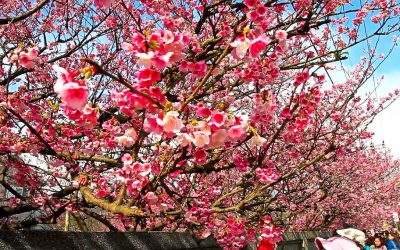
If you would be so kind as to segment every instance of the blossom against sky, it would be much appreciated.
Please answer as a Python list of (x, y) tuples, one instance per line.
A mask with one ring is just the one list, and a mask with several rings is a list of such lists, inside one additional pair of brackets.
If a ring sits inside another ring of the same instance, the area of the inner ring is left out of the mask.
[[(387, 37), (381, 37), (379, 41), (376, 50), (377, 54), (382, 53), (389, 56), (382, 63), (374, 74), (373, 78), (369, 79), (365, 86), (361, 89), (359, 94), (363, 95), (368, 92), (372, 92), (373, 96), (378, 99), (384, 97), (400, 88), (400, 64), (399, 59), (400, 51), (400, 47), (396, 46), (390, 54), (388, 55), (389, 50), (393, 45), (393, 36), (389, 36)], [(382, 146), (383, 142), (386, 148), (388, 148), (396, 158), (400, 158), (400, 100), (396, 100), (393, 104), (379, 114), (377, 116), (370, 126), (370, 130), (375, 133), (373, 140), (374, 146)], [(351, 69), (359, 62), (361, 57), (365, 56), (363, 49), (365, 48), (365, 44), (362, 45), (349, 50), (349, 58), (342, 63), (346, 68)], [(334, 75), (336, 80), (340, 81), (345, 79), (344, 75)], [(376, 41), (370, 41), (373, 46)], [(383, 80), (379, 80), (383, 75)]]

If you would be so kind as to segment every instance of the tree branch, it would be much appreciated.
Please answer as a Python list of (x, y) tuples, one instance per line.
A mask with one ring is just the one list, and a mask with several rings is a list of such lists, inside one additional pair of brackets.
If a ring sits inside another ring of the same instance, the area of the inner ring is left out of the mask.
[(144, 212), (137, 208), (120, 205), (112, 203), (104, 199), (99, 198), (95, 197), (92, 192), (88, 187), (84, 186), (83, 186), (79, 189), (82, 194), (88, 203), (95, 205), (108, 211), (126, 216), (144, 217), (146, 216)]
[(21, 21), (36, 13), (37, 12), (46, 5), (49, 1), (50, 0), (45, 0), (41, 2), (37, 5), (37, 6), (21, 15), (16, 17), (4, 18), (0, 19), (0, 25), (8, 24), (13, 23), (17, 23), (15, 22)]

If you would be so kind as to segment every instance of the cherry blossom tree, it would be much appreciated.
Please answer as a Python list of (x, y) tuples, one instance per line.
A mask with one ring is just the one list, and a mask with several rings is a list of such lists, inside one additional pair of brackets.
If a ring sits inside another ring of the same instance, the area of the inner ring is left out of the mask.
[[(0, 183), (11, 196), (5, 197), (0, 208), (0, 218), (4, 227), (12, 229), (26, 228), (38, 224), (57, 224), (66, 213), (71, 214), (83, 230), (87, 230), (83, 217), (91, 217), (112, 231), (190, 231), (203, 238), (212, 235), (225, 249), (237, 249), (254, 239), (272, 246), (281, 239), (282, 229), (299, 230), (335, 228), (348, 224), (359, 226), (376, 226), (382, 221), (375, 218), (389, 218), (400, 197), (398, 193), (399, 164), (385, 151), (368, 148), (372, 135), (367, 128), (376, 115), (398, 98), (398, 90), (378, 101), (369, 93), (361, 94), (360, 90), (387, 57), (377, 53), (378, 38), (398, 33), (400, 8), (397, 1), (375, 0), (356, 2), (341, 0), (247, 0), (243, 1), (215, 0), (146, 1), (102, 0), (87, 1), (69, 0), (16, 1), (2, 0), (0, 12)], [(349, 48), (365, 45), (365, 55), (353, 69), (347, 69), (341, 63), (347, 59)], [(347, 75), (344, 81), (335, 81), (334, 74)], [(17, 187), (26, 188), (25, 194), (17, 193)]]
[[(382, 229), (384, 222), (390, 224), (390, 214), (396, 211), (397, 198), (399, 187), (395, 178), (398, 178), (399, 163), (392, 160), (391, 156), (386, 153), (379, 153), (376, 149), (372, 149), (366, 153), (356, 152), (343, 154), (339, 156), (341, 159), (334, 162), (319, 169), (314, 169), (308, 174), (308, 178), (313, 178), (316, 185), (299, 188), (295, 189), (288, 201), (285, 219), (284, 223), (296, 230), (306, 229), (304, 230), (336, 229), (337, 225), (354, 225), (360, 228), (370, 228), (372, 227)], [(313, 198), (308, 198), (311, 194), (315, 194)], [(304, 210), (308, 210), (305, 214)]]

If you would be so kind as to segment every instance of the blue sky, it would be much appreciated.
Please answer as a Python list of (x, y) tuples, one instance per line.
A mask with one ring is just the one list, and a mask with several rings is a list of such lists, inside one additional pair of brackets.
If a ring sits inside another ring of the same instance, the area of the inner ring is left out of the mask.
[[(374, 132), (373, 143), (380, 146), (384, 140), (385, 148), (389, 149), (396, 158), (400, 159), (400, 100), (396, 100), (389, 108), (385, 109), (382, 113), (378, 114), (373, 123), (369, 127), (370, 131)], [(360, 90), (359, 93), (362, 97), (365, 93), (373, 91), (373, 97), (379, 98), (385, 96), (396, 89), (400, 89), (400, 46), (397, 46), (383, 63), (379, 67), (375, 73), (373, 78), (378, 79), (383, 75), (384, 77), (378, 89), (374, 91), (375, 86), (374, 79), (370, 79)], [(389, 51), (392, 48), (394, 35), (400, 37), (400, 31), (396, 32), (386, 36), (375, 37), (369, 41), (372, 47), (378, 42), (376, 49), (377, 54), (382, 53), (387, 56)], [(361, 57), (367, 55), (362, 51), (368, 46), (365, 42), (357, 46), (347, 50), (349, 58), (342, 62), (344, 67), (349, 70), (353, 68), (356, 64), (360, 62)], [(378, 12), (368, 15), (364, 26), (363, 24), (360, 29), (361, 36), (365, 36), (366, 33), (371, 33), (377, 28), (379, 24), (375, 24), (368, 20)], [(358, 0), (351, 0), (351, 9), (357, 9), (366, 1)], [(346, 77), (340, 73), (334, 75), (334, 81), (343, 81)], [(387, 24), (392, 25), (399, 21), (398, 17)], [(350, 19), (346, 26), (352, 27), (351, 19), (355, 17), (350, 15)]]
[[(384, 140), (385, 147), (389, 149), (395, 157), (400, 159), (400, 100), (398, 99), (388, 108), (378, 115), (370, 126), (370, 130), (376, 134), (373, 139), (373, 143), (380, 146)], [(383, 74), (384, 78), (373, 96), (378, 98), (386, 96), (389, 93), (400, 88), (400, 48), (398, 45), (384, 62), (379, 67), (374, 76), (376, 80)], [(361, 50), (366, 46), (365, 44), (349, 50), (349, 59), (343, 63), (350, 68), (359, 62), (361, 57), (365, 54)], [(381, 37), (377, 48), (377, 52), (387, 54), (393, 44), (393, 35), (385, 37)], [(361, 90), (360, 94), (374, 90), (374, 82), (371, 78)]]

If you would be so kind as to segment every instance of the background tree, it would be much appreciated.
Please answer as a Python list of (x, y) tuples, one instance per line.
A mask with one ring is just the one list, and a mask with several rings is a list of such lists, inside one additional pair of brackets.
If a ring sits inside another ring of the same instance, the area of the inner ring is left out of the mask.
[[(376, 54), (376, 44), (366, 43), (365, 56), (355, 68), (348, 71), (346, 81), (335, 83), (331, 77), (334, 67), (347, 58), (347, 50), (377, 37), (398, 32), (400, 7), (396, 0), (362, 1), (360, 5), (347, 1), (318, 0), (282, 1), (278, 0), (212, 1), (100, 1), (49, 0), (37, 1), (2, 1), (0, 13), (0, 146), (1, 186), (16, 197), (4, 199), (0, 214), (3, 226), (14, 229), (60, 222), (66, 211), (72, 213), (82, 230), (84, 221), (78, 218), (90, 216), (112, 230), (146, 231), (151, 230), (180, 231), (191, 230), (201, 237), (212, 235), (226, 248), (240, 248), (257, 233), (272, 243), (278, 241), (281, 233), (274, 223), (293, 230), (340, 227), (347, 223), (363, 226), (378, 226), (379, 221), (367, 218), (388, 218), (388, 212), (400, 201), (395, 181), (398, 177), (398, 163), (383, 151), (372, 151), (366, 147), (372, 135), (367, 129), (374, 117), (398, 97), (398, 91), (381, 100), (374, 100), (369, 93), (362, 97), (357, 93), (386, 57)], [(27, 196), (19, 194), (15, 187), (23, 187), (28, 190)], [(389, 201), (383, 209), (380, 205), (382, 199)]]

